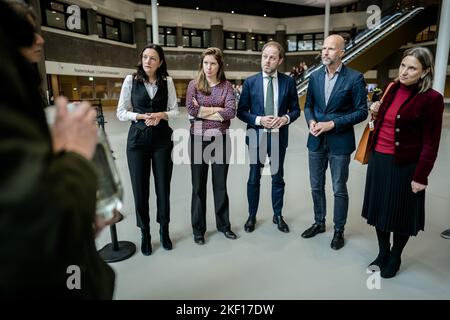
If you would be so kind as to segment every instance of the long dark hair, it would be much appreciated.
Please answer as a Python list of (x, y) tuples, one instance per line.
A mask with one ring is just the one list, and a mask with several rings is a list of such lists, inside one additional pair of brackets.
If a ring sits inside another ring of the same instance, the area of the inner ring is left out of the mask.
[(165, 81), (167, 76), (169, 76), (167, 70), (167, 66), (164, 54), (162, 47), (156, 44), (147, 44), (142, 50), (140, 54), (140, 58), (139, 62), (137, 66), (137, 71), (133, 75), (137, 81), (142, 82), (147, 82), (149, 79), (143, 68), (142, 63), (143, 52), (147, 49), (153, 49), (158, 53), (159, 57), (162, 62), (160, 67), (156, 70), (157, 84), (159, 88), (165, 86)]
[[(47, 136), (50, 142), (50, 136), (42, 107), (42, 99), (39, 87), (39, 76), (32, 76), (36, 73), (32, 66), (18, 50), (22, 47), (31, 46), (34, 40), (35, 30), (28, 17), (17, 11), (17, 6), (10, 5), (15, 2), (7, 2), (2, 0), (0, 3), (0, 39), (1, 57), (0, 62), (1, 78), (6, 80), (0, 87), (0, 103), (4, 107), (13, 108), (39, 125), (41, 132)], [(17, 30), (19, 35), (11, 33), (11, 30)]]
[[(18, 47), (28, 47), (32, 45), (34, 40), (35, 25), (37, 24), (37, 17), (32, 7), (27, 4), (21, 0), (1, 0), (5, 2), (8, 7), (8, 9), (12, 9), (17, 16), (22, 20), (22, 29), (14, 30), (15, 36), (12, 40), (14, 45)], [(30, 32), (31, 28), (33, 28), (33, 32)], [(31, 35), (31, 41), (29, 40)]]
[[(32, 46), (36, 38), (38, 20), (33, 8), (22, 0), (3, 0), (9, 8), (13, 10), (16, 15), (22, 20), (22, 27), (18, 31), (18, 33), (13, 40), (13, 44), (19, 48), (27, 48)], [(37, 84), (43, 107), (47, 107), (45, 96), (40, 86), (42, 81), (41, 75), (39, 73), (37, 64), (29, 62), (32, 64), (32, 72), (30, 72), (29, 76), (35, 78), (34, 80)], [(30, 36), (30, 27), (33, 30), (32, 35), (32, 42), (30, 43), (28, 38), (26, 38)]]

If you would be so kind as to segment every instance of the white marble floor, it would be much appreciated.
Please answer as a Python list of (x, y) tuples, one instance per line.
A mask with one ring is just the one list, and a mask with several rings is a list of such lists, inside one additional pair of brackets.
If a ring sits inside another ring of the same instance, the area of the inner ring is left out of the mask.
[[(152, 180), (150, 204), (153, 254), (147, 257), (140, 254), (140, 232), (136, 225), (133, 200), (125, 153), (127, 131), (129, 124), (116, 121), (114, 109), (106, 109), (106, 129), (115, 154), (125, 189), (124, 220), (117, 225), (119, 240), (133, 241), (137, 246), (137, 251), (131, 258), (111, 265), (116, 272), (115, 299), (180, 299), (184, 300), (211, 299), (426, 299), (450, 299), (450, 241), (440, 237), (441, 231), (450, 227), (450, 109), (447, 107), (438, 159), (431, 176), (426, 198), (426, 230), (410, 240), (405, 249), (401, 269), (394, 279), (381, 279), (380, 289), (368, 290), (367, 280), (371, 275), (366, 272), (366, 266), (377, 255), (377, 244), (375, 232), (360, 215), (364, 188), (366, 167), (352, 160), (348, 185), (350, 200), (348, 220), (345, 234), (346, 246), (337, 252), (329, 248), (333, 233), (332, 224), (332, 210), (333, 200), (329, 172), (327, 178), (327, 232), (310, 239), (302, 239), (299, 234), (313, 222), (312, 203), (309, 185), (306, 142), (307, 127), (303, 116), (290, 127), (290, 143), (285, 162), (286, 189), (283, 214), (292, 231), (287, 234), (281, 233), (271, 221), (272, 215), (270, 199), (270, 177), (263, 177), (261, 189), (262, 198), (258, 214), (257, 230), (249, 234), (242, 229), (247, 216), (246, 189), (248, 165), (230, 165), (228, 185), (230, 201), (230, 216), (232, 228), (240, 237), (236, 240), (229, 240), (215, 230), (211, 182), (209, 177), (206, 245), (200, 246), (193, 242), (190, 218), (190, 169), (188, 165), (175, 165), (172, 182), (170, 231), (174, 246), (172, 251), (165, 251), (159, 243), (158, 226), (156, 222), (156, 205)], [(181, 108), (180, 117), (171, 123), (173, 128), (188, 128), (188, 123), (185, 110)], [(98, 249), (110, 241), (110, 234), (106, 228), (97, 239)], [(243, 123), (236, 118), (232, 123), (232, 128), (244, 128)], [(355, 129), (358, 139), (363, 128), (362, 124)]]

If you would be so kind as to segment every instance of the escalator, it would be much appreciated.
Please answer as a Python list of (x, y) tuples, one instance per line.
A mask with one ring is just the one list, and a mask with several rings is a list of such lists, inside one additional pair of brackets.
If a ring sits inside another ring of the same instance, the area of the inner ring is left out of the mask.
[[(382, 62), (401, 47), (403, 45), (414, 40), (417, 34), (428, 26), (434, 23), (437, 19), (438, 8), (437, 5), (431, 5), (425, 8), (420, 7), (410, 11), (400, 13), (396, 13), (382, 19), (378, 27), (370, 30), (366, 30), (357, 36), (354, 44), (349, 43), (346, 47), (346, 53), (342, 61), (347, 66), (363, 73), (372, 69)], [(322, 64), (316, 67), (308, 70), (302, 82), (297, 85), (297, 90), (299, 97), (305, 95), (308, 85), (309, 76), (314, 72), (324, 67)]]

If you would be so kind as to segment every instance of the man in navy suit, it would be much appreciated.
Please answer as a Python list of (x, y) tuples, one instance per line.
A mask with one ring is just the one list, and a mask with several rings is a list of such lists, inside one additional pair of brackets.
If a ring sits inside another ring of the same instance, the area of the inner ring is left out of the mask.
[(261, 171), (264, 165), (267, 154), (270, 160), (270, 168), (272, 179), (272, 205), (274, 213), (273, 223), (277, 225), (279, 230), (283, 232), (289, 232), (289, 228), (282, 216), (282, 211), (285, 183), (283, 178), (284, 174), (283, 164), (288, 143), (288, 125), (297, 119), (300, 115), (297, 92), (295, 82), (292, 78), (277, 71), (278, 66), (283, 62), (284, 54), (284, 49), (278, 42), (272, 41), (265, 44), (262, 51), (261, 66), (262, 72), (248, 78), (244, 83), (238, 106), (237, 117), (247, 123), (247, 133), (246, 142), (249, 148), (250, 160), (250, 171), (247, 186), (247, 195), (249, 207), (249, 216), (244, 226), (245, 232), (251, 232), (255, 229), (257, 213), (260, 195), (260, 187)]
[(334, 235), (330, 247), (337, 250), (344, 246), (344, 229), (347, 218), (348, 208), (348, 201), (347, 183), (349, 172), (350, 155), (355, 149), (354, 125), (365, 120), (368, 114), (366, 85), (362, 74), (343, 65), (341, 60), (344, 55), (345, 43), (344, 39), (338, 35), (331, 35), (325, 39), (322, 49), (322, 63), (326, 66), (312, 74), (309, 81), (308, 89), (305, 106), (305, 117), (310, 130), (308, 139), (310, 180), (314, 205), (314, 215), (315, 223), (301, 235), (305, 238), (310, 238), (325, 231), (326, 202), (325, 193), (325, 174), (329, 162), (331, 171), (332, 183), (334, 194)]

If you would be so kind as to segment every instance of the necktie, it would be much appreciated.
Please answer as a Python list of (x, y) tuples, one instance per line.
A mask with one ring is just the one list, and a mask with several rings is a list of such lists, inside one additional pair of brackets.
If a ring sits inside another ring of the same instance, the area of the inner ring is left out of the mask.
[(273, 82), (272, 84), (273, 77), (271, 76), (268, 77), (268, 82), (266, 96), (265, 115), (274, 115), (274, 101)]

